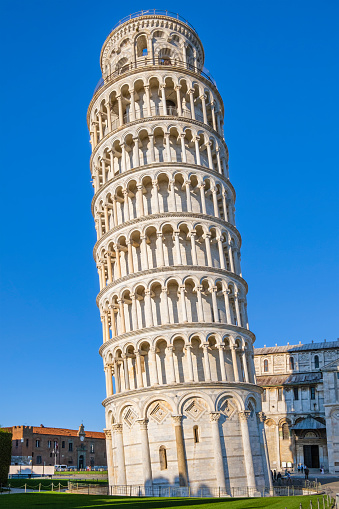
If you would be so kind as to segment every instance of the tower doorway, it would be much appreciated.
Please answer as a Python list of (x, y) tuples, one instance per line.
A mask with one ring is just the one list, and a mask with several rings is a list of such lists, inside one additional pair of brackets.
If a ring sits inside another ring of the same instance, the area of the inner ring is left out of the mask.
[(317, 445), (305, 445), (303, 446), (304, 454), (304, 464), (309, 468), (319, 468), (319, 446)]
[(84, 469), (84, 456), (82, 455), (79, 456), (78, 465), (78, 469), (81, 470), (79, 469)]

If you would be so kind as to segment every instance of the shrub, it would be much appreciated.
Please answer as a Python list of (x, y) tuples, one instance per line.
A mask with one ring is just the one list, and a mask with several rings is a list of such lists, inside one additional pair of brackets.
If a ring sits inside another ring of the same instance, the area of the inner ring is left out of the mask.
[(12, 436), (12, 433), (6, 430), (0, 428), (0, 485), (6, 485), (8, 480), (9, 467), (11, 462)]

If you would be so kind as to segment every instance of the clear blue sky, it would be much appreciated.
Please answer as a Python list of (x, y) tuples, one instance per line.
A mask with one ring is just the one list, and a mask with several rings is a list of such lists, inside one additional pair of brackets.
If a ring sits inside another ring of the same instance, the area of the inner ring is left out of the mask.
[[(155, 6), (133, 2), (74, 0), (2, 0), (0, 4), (2, 69), (1, 100), (2, 231), (1, 236), (1, 398), (0, 425), (26, 424), (77, 428), (82, 420), (87, 429), (100, 430), (104, 425), (104, 412), (101, 402), (105, 395), (104, 372), (98, 349), (102, 340), (100, 319), (95, 300), (98, 289), (98, 277), (92, 255), (95, 233), (90, 207), (93, 194), (89, 168), (90, 147), (86, 121), (86, 111), (95, 86), (100, 77), (99, 56), (103, 42), (117, 20), (131, 12)], [(225, 104), (225, 135), (230, 153), (230, 176), (237, 192), (236, 214), (237, 224), (243, 238), (242, 259), (243, 273), (249, 284), (248, 305), (250, 326), (257, 336), (257, 346), (338, 338), (338, 211), (336, 203), (338, 194), (338, 31), (339, 5), (337, 1), (291, 0), (240, 0), (184, 3), (172, 0), (167, 7), (187, 18), (196, 28), (205, 48), (206, 66), (215, 78)]]

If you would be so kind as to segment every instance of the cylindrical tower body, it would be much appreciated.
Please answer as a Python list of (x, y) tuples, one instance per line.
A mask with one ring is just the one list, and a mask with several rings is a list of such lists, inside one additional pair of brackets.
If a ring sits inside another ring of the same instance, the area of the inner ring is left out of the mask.
[(104, 364), (107, 396), (103, 403), (106, 411), (106, 426), (110, 485), (168, 485), (189, 486), (192, 492), (202, 487), (230, 492), (231, 488), (246, 487), (255, 490), (271, 484), (262, 430), (261, 390), (255, 383), (253, 356), (254, 335), (248, 328), (246, 305), (247, 285), (241, 274), (240, 263), (241, 237), (235, 225), (234, 207), (235, 193), (228, 176), (228, 151), (223, 136), (223, 103), (214, 81), (203, 71), (204, 51), (196, 31), (185, 21), (157, 11), (138, 14), (119, 24), (106, 39), (101, 54), (102, 77), (87, 112), (93, 153), (90, 162), (95, 194), (92, 207), (97, 233), (94, 255), (99, 274), (100, 290), (97, 300), (103, 326), (103, 344), (100, 349)]

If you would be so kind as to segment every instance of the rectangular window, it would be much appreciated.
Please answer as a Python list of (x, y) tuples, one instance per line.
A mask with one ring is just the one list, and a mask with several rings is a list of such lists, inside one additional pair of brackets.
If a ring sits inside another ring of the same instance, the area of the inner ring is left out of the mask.
[(16, 440), (16, 447), (18, 447), (19, 442), (20, 441)]
[(56, 450), (58, 447), (58, 442), (56, 441), (54, 441), (54, 449)]
[(65, 448), (65, 441), (62, 441), (62, 448)]
[(42, 458), (39, 454), (36, 458), (36, 460), (37, 464), (41, 464), (42, 462)]
[(266, 402), (267, 400), (267, 391), (268, 390), (264, 389), (263, 396), (263, 402)]
[(294, 400), (297, 401), (299, 400), (299, 391), (297, 387), (294, 387), (293, 390), (294, 396)]
[(29, 439), (26, 439), (26, 447), (30, 446), (29, 445)]
[(39, 448), (40, 446), (40, 440), (36, 440), (36, 448)]
[(315, 387), (310, 387), (310, 396), (311, 400), (315, 400)]
[(50, 453), (50, 457), (52, 457), (52, 453)]
[(283, 391), (282, 393), (283, 389), (282, 388), (278, 388), (278, 401), (282, 401), (282, 395)]
[(51, 448), (52, 444), (51, 440), (49, 440), (48, 443), (48, 448)]
[(69, 442), (69, 447), (68, 448), (69, 452), (72, 452), (73, 450), (73, 443), (71, 442)]
[(94, 446), (92, 443), (90, 446), (90, 453), (94, 453)]

